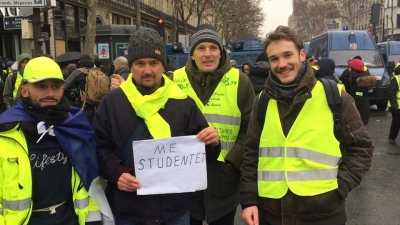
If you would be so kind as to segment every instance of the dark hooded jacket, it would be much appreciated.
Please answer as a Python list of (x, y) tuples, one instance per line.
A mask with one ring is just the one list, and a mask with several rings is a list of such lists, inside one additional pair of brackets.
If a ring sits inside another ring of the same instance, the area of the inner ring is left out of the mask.
[(375, 77), (370, 75), (371, 74), (367, 71), (353, 73), (355, 72), (351, 71), (350, 70), (348, 82), (349, 88), (345, 90), (354, 98), (356, 106), (358, 110), (363, 121), (364, 125), (368, 124), (370, 113), (370, 106), (368, 98), (368, 89), (376, 86), (376, 82), (377, 82)]
[(122, 76), (124, 79), (125, 80), (127, 79), (130, 73), (129, 67), (128, 66), (124, 66), (126, 67), (123, 67), (119, 69), (114, 71), (114, 74), (118, 74)]
[[(257, 118), (258, 110), (258, 98), (254, 102), (246, 138), (245, 149), (243, 160), (241, 184), (241, 203), (243, 207), (258, 205), (261, 216), (267, 219), (267, 222), (272, 225), (281, 225), (285, 220), (285, 224), (308, 225), (333, 224), (331, 225), (345, 224), (347, 218), (345, 210), (345, 199), (350, 191), (359, 185), (365, 173), (371, 165), (374, 147), (365, 127), (355, 106), (353, 98), (345, 92), (341, 92), (341, 97), (342, 101), (341, 108), (340, 121), (344, 138), (344, 145), (353, 167), (349, 169), (344, 162), (340, 162), (337, 176), (338, 180), (338, 189), (314, 196), (298, 196), (289, 190), (281, 199), (275, 199), (259, 197), (257, 190), (257, 170), (259, 155), (259, 150), (260, 138), (263, 127), (259, 122)], [(306, 73), (296, 89), (290, 104), (283, 100), (277, 100), (277, 105), (284, 135), (287, 136), (307, 99), (312, 98), (311, 92), (317, 81), (309, 64), (307, 63), (307, 69)], [(270, 99), (276, 99), (275, 95), (274, 86), (271, 80), (271, 76), (267, 79), (266, 86), (266, 92)]]
[[(211, 222), (216, 220), (226, 215), (230, 212), (236, 209), (239, 203), (239, 186), (240, 168), (242, 163), (243, 151), (243, 146), (246, 138), (247, 126), (251, 110), (252, 102), (255, 96), (252, 86), (248, 77), (240, 71), (238, 91), (238, 106), (241, 112), (241, 125), (239, 133), (233, 148), (232, 148), (224, 160), (230, 164), (217, 161), (208, 163), (207, 167), (208, 175), (208, 188), (203, 192), (196, 192), (192, 198), (191, 216), (196, 219)], [(206, 105), (223, 76), (231, 69), (229, 55), (224, 51), (219, 67), (214, 73), (203, 73), (199, 72), (193, 60), (188, 61), (185, 69), (191, 84), (199, 99)]]
[(250, 77), (249, 75), (254, 90), (256, 95), (258, 95), (264, 88), (265, 82), (267, 79), (269, 75), (271, 69), (270, 64), (266, 61), (260, 61), (255, 63), (250, 71)]
[[(133, 157), (128, 157), (127, 161), (122, 160), (127, 145), (131, 144), (130, 140), (143, 119), (138, 116), (121, 88), (118, 88), (111, 91), (104, 97), (97, 110), (93, 125), (96, 135), (99, 166), (102, 177), (108, 181), (106, 192), (107, 197), (114, 215), (132, 220), (138, 223), (148, 225), (162, 224), (176, 217), (189, 210), (191, 193), (162, 194), (156, 195), (139, 195), (135, 192), (128, 192), (119, 190), (118, 185), (118, 180), (123, 173), (129, 173), (135, 177), (135, 167)], [(193, 99), (189, 97), (185, 99), (169, 99), (166, 103), (163, 109), (159, 111), (160, 116), (170, 125), (172, 137), (188, 135), (195, 135), (208, 126), (207, 122), (199, 109)], [(206, 146), (206, 158), (207, 162), (216, 160), (220, 152), (220, 144), (217, 148), (210, 146)], [(147, 126), (138, 140), (143, 140), (152, 139), (152, 138)], [(143, 95), (152, 93), (138, 88)], [(133, 79), (125, 81), (133, 83)]]
[[(14, 100), (13, 98), (13, 92), (15, 88), (15, 82), (17, 79), (17, 73), (15, 72), (11, 74), (13, 75), (9, 75), (6, 80), (4, 87), (3, 94), (3, 98), (5, 103), (7, 107), (8, 108), (14, 104), (18, 103), (17, 102), (20, 98), (20, 92), (18, 91), (17, 95)], [(18, 57), (18, 72), (22, 77), (23, 75), (23, 70), (21, 66), (22, 61), (26, 59), (27, 59), (31, 60), (32, 56), (28, 54), (20, 54)]]

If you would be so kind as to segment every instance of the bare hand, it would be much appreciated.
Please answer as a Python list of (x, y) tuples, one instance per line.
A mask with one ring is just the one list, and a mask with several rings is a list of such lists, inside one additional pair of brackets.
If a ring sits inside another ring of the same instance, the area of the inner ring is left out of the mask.
[(136, 190), (141, 188), (139, 181), (133, 176), (131, 174), (127, 173), (123, 173), (120, 177), (118, 181), (118, 189), (122, 191), (135, 192)]
[(258, 210), (257, 206), (250, 206), (252, 207), (245, 208), (242, 213), (242, 217), (245, 221), (247, 225), (259, 225), (259, 221)]
[(125, 81), (123, 77), (122, 77), (118, 74), (113, 74), (111, 77), (110, 91), (111, 90), (118, 88), (122, 82), (123, 83)]
[(214, 128), (210, 127), (206, 127), (208, 128), (205, 128), (200, 132), (197, 134), (197, 138), (201, 141), (205, 143), (207, 145), (217, 146), (219, 143), (219, 137), (217, 132)]

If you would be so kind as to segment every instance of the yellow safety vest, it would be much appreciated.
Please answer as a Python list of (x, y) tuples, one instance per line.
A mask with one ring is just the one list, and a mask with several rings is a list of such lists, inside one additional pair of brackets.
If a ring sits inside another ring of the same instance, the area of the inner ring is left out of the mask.
[[(394, 68), (395, 71), (397, 67), (400, 67), (400, 63), (396, 64), (396, 66)], [(400, 74), (393, 74), (396, 75), (400, 75)], [(394, 72), (393, 71), (393, 73), (394, 73)]]
[[(399, 75), (394, 75), (394, 77), (397, 83), (399, 88), (398, 89), (396, 93), (396, 97), (397, 105), (398, 106), (397, 109), (400, 109), (400, 80)], [(388, 101), (388, 106), (391, 107), (390, 101)], [(400, 65), (399, 63), (398, 65)]]
[(21, 74), (18, 71), (17, 73), (17, 77), (14, 87), (13, 93), (13, 97), (16, 98), (19, 91), (20, 86), (23, 78)]
[(190, 83), (184, 67), (175, 71), (173, 77), (174, 80), (185, 93), (195, 100), (196, 104), (203, 113), (209, 125), (217, 130), (221, 144), (221, 152), (218, 158), (219, 161), (224, 162), (225, 157), (233, 147), (239, 133), (241, 122), (241, 112), (237, 104), (237, 97), (239, 82), (239, 69), (233, 68), (224, 75), (221, 80), (207, 104), (205, 106), (198, 97)]
[(312, 98), (307, 100), (286, 137), (283, 132), (276, 100), (272, 99), (269, 100), (264, 126), (260, 138), (258, 170), (258, 192), (260, 197), (265, 197), (275, 199), (279, 199), (283, 197), (289, 189), (298, 196), (312, 196), (327, 192), (338, 188), (337, 176), (338, 172), (338, 165), (341, 155), (339, 144), (333, 133), (334, 122), (332, 113), (327, 101), (324, 88), (319, 80), (312, 91)]
[[(24, 225), (28, 224), (32, 211), (32, 179), (30, 163), (28, 155), (27, 144), (22, 131), (18, 124), (14, 129), (0, 133), (0, 176), (3, 178), (0, 181), (0, 224), (20, 224)], [(101, 214), (97, 205), (89, 196), (87, 190), (83, 187), (79, 187), (81, 180), (75, 170), (73, 170), (71, 179), (72, 183), (72, 188), (75, 211), (79, 221), (79, 225), (85, 225), (85, 221), (97, 221), (101, 220)], [(20, 190), (19, 186), (25, 187)], [(7, 148), (11, 151), (6, 151)]]

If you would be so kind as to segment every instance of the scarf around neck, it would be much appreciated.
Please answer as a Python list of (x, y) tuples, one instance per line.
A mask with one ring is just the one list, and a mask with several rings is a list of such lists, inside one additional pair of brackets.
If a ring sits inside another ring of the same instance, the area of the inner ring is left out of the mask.
[(21, 100), (23, 104), (23, 109), (31, 116), (36, 119), (40, 121), (44, 121), (46, 124), (51, 125), (56, 125), (60, 124), (65, 120), (68, 118), (68, 114), (70, 110), (70, 105), (67, 97), (63, 96), (58, 104), (54, 106), (51, 106), (41, 107), (37, 105), (33, 104), (29, 98), (21, 98)]
[(143, 119), (153, 138), (166, 138), (171, 137), (171, 132), (169, 124), (162, 118), (158, 112), (161, 109), (165, 107), (165, 105), (169, 98), (176, 99), (186, 99), (187, 95), (173, 82), (165, 75), (162, 75), (164, 80), (164, 86), (159, 87), (156, 91), (148, 95), (142, 95), (138, 90), (132, 79), (132, 73), (130, 73), (127, 79), (128, 82), (123, 82), (120, 87), (128, 99), (137, 115)]
[(293, 100), (295, 93), (295, 92), (301, 81), (305, 75), (307, 70), (307, 66), (306, 61), (304, 61), (300, 69), (299, 73), (293, 82), (294, 83), (288, 84), (282, 84), (275, 74), (274, 75), (271, 71), (272, 76), (270, 76), (272, 81), (274, 90), (274, 94), (277, 100), (283, 100), (287, 102), (289, 102)]

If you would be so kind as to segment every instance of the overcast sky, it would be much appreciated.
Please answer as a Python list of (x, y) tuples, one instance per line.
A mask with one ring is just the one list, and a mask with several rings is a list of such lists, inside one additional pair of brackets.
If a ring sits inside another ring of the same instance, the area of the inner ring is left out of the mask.
[(264, 14), (266, 14), (263, 27), (261, 29), (261, 37), (265, 37), (266, 34), (271, 31), (275, 30), (277, 26), (282, 25), (288, 25), (288, 18), (292, 13), (292, 0), (263, 0), (261, 1)]

